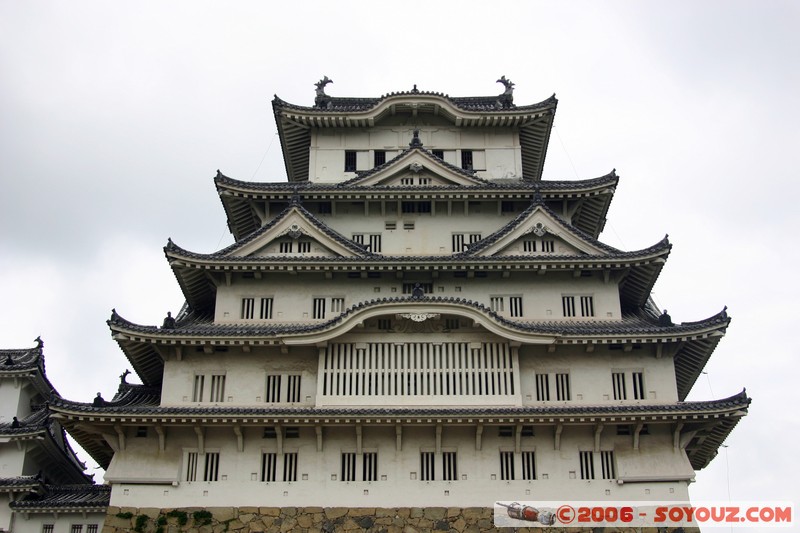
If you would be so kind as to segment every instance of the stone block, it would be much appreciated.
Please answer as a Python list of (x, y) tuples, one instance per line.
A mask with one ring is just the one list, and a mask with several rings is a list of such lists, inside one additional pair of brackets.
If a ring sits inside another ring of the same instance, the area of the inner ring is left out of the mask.
[(325, 508), (325, 516), (329, 519), (335, 519), (346, 515), (348, 511), (348, 508), (334, 507), (329, 508)]
[(278, 517), (281, 513), (281, 509), (276, 507), (259, 507), (258, 513), (264, 516)]
[(314, 524), (314, 520), (312, 516), (304, 513), (300, 513), (296, 518), (297, 524), (299, 527), (306, 528), (311, 528)]
[(461, 515), (463, 509), (459, 508), (454, 508), (452, 507), (447, 509), (447, 517), (450, 518), (455, 517)]
[(440, 520), (444, 518), (447, 514), (447, 509), (439, 507), (424, 508), (424, 517), (431, 520)]
[(412, 518), (420, 518), (424, 516), (424, 509), (417, 507), (415, 507), (410, 509), (410, 515), (408, 515)]
[(375, 516), (375, 508), (350, 508), (348, 511), (348, 516), (354, 517), (367, 516)]

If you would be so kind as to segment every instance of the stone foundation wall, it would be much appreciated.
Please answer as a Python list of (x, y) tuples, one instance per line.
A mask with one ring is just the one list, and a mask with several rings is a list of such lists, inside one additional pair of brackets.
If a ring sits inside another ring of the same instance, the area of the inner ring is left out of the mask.
[[(284, 533), (288, 532), (307, 533), (355, 532), (362, 533), (421, 533), (425, 532), (478, 533), (502, 531), (523, 533), (534, 532), (548, 533), (565, 532), (573, 533), (602, 531), (606, 533), (639, 531), (633, 528), (622, 529), (612, 528), (496, 528), (493, 524), (493, 510), (489, 508), (335, 508), (309, 507), (302, 508), (284, 507), (227, 507), (170, 509), (115, 507), (111, 506), (108, 511), (102, 533), (120, 533), (133, 531), (139, 533)], [(667, 529), (643, 528), (641, 533), (661, 533)], [(686, 528), (686, 532), (699, 532), (699, 529)], [(667, 531), (683, 531), (671, 529)]]

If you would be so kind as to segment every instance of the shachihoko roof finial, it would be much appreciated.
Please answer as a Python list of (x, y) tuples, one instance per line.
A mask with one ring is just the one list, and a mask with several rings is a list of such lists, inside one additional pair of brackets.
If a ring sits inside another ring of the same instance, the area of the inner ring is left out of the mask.
[(325, 86), (328, 84), (333, 83), (333, 80), (325, 76), (321, 80), (315, 83), (316, 90), (315, 103), (315, 107), (329, 107), (330, 101), (330, 97), (325, 92)]
[(515, 84), (509, 79), (507, 79), (504, 74), (500, 79), (497, 80), (497, 83), (502, 83), (505, 88), (504, 92), (500, 95), (498, 97), (497, 103), (499, 107), (505, 108), (513, 106), (513, 92)]
[(417, 88), (417, 84), (414, 84), (411, 93), (416, 94), (420, 93), (419, 92), (419, 90)]

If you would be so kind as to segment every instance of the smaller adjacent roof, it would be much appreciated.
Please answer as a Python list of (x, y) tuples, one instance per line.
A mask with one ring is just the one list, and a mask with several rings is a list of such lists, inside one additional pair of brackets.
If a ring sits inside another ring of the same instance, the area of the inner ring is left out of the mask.
[(31, 494), (19, 500), (13, 501), (9, 505), (14, 511), (31, 513), (58, 512), (105, 512), (110, 502), (111, 487), (106, 485), (44, 485), (41, 491)]
[(4, 376), (24, 376), (31, 380), (36, 389), (44, 398), (48, 398), (51, 394), (59, 394), (46, 376), (45, 367), (45, 359), (43, 349), (44, 344), (41, 338), (37, 337), (35, 346), (31, 348), (13, 349), (0, 349), (0, 379)]

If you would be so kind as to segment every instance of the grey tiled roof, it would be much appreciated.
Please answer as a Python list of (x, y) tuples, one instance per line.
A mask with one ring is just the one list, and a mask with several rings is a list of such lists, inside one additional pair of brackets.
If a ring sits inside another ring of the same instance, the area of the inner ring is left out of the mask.
[(168, 258), (171, 251), (189, 257), (195, 257), (199, 258), (214, 257), (224, 258), (230, 255), (269, 231), (277, 224), (289, 215), (295, 208), (318, 229), (324, 234), (351, 250), (355, 256), (371, 257), (376, 255), (369, 251), (363, 246), (345, 237), (325, 224), (299, 204), (293, 204), (285, 209), (271, 221), (246, 237), (212, 254), (197, 254), (175, 245), (170, 238), (164, 250)]
[(538, 191), (542, 193), (587, 189), (604, 186), (611, 187), (618, 185), (619, 178), (615, 171), (600, 177), (582, 180), (551, 180), (533, 181), (521, 178), (497, 180), (487, 180), (475, 177), (457, 166), (448, 165), (454, 169), (485, 183), (474, 185), (419, 185), (403, 187), (375, 185), (365, 186), (356, 184), (365, 175), (391, 164), (398, 156), (385, 164), (368, 171), (358, 177), (343, 182), (331, 183), (322, 183), (306, 181), (294, 183), (284, 182), (253, 182), (243, 181), (228, 177), (218, 171), (215, 180), (218, 189), (223, 189), (225, 185), (256, 191), (312, 193), (317, 192), (359, 192), (377, 190), (389, 192), (402, 190), (439, 191), (486, 191), (523, 190)]
[(0, 478), (0, 490), (5, 489), (23, 489), (27, 488), (31, 490), (38, 487), (42, 484), (40, 477), (36, 476), (17, 476), (19, 477), (5, 478)]
[(92, 510), (103, 511), (109, 504), (111, 487), (106, 485), (73, 484), (71, 485), (46, 485), (42, 494), (31, 494), (10, 504), (11, 509), (32, 512), (38, 511), (60, 510)]
[(32, 412), (26, 417), (19, 421), (19, 427), (13, 428), (11, 422), (0, 423), (0, 436), (10, 436), (32, 434), (47, 430), (49, 426), (49, 412), (46, 407), (42, 407)]
[(521, 416), (640, 415), (648, 415), (664, 413), (684, 413), (746, 409), (751, 401), (744, 392), (721, 400), (659, 404), (602, 405), (499, 407), (443, 407), (439, 408), (421, 407), (225, 407), (218, 406), (162, 407), (151, 403), (141, 404), (129, 403), (96, 407), (92, 405), (60, 399), (53, 407), (66, 412), (75, 412), (126, 415), (178, 416), (182, 415), (208, 417), (232, 416), (299, 417), (371, 417), (394, 416), (439, 417), (457, 416), (508, 417)]
[(429, 297), (415, 298), (409, 297), (382, 298), (358, 303), (332, 319), (322, 322), (310, 324), (285, 323), (263, 324), (215, 324), (209, 316), (188, 315), (183, 321), (177, 321), (175, 329), (164, 329), (157, 326), (149, 326), (132, 323), (113, 312), (108, 324), (114, 329), (172, 337), (191, 336), (216, 336), (225, 337), (240, 336), (244, 337), (298, 334), (323, 331), (336, 325), (353, 313), (382, 305), (402, 303), (419, 304), (455, 304), (477, 309), (495, 321), (515, 330), (537, 334), (598, 336), (613, 335), (649, 335), (677, 337), (711, 327), (726, 327), (730, 320), (724, 311), (705, 320), (666, 327), (658, 325), (657, 320), (648, 317), (643, 313), (628, 313), (620, 320), (575, 320), (521, 321), (511, 320), (499, 315), (483, 304), (462, 298), (444, 297)]
[(360, 98), (328, 97), (329, 107), (309, 107), (291, 104), (281, 99), (276, 95), (273, 100), (273, 107), (276, 113), (283, 109), (289, 109), (317, 113), (330, 113), (367, 111), (375, 107), (388, 97), (403, 96), (433, 96), (440, 97), (448, 101), (458, 108), (465, 111), (492, 113), (500, 113), (512, 111), (521, 111), (542, 109), (558, 103), (555, 94), (539, 103), (522, 106), (498, 107), (497, 103), (500, 96), (458, 97), (454, 97), (438, 92), (412, 90), (388, 93), (377, 98)]

